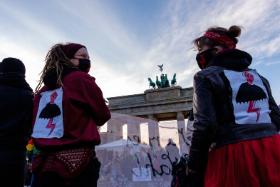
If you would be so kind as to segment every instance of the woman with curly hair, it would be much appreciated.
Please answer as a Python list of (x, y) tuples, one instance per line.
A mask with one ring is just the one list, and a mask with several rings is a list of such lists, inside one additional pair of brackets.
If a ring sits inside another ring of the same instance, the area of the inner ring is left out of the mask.
[(95, 155), (94, 146), (100, 144), (100, 137), (97, 128), (110, 119), (110, 112), (103, 97), (102, 92), (95, 82), (95, 78), (88, 74), (91, 65), (88, 53), (86, 47), (80, 44), (72, 43), (66, 44), (57, 44), (52, 47), (45, 58), (46, 63), (43, 69), (39, 83), (36, 89), (36, 93), (34, 101), (33, 130), (32, 136), (36, 147), (40, 152), (34, 159), (33, 164), (33, 169), (38, 178), (40, 185), (44, 187), (57, 186), (77, 186), (84, 187), (82, 186), (92, 187), (97, 186), (97, 180), (99, 176), (99, 172), (100, 164)]

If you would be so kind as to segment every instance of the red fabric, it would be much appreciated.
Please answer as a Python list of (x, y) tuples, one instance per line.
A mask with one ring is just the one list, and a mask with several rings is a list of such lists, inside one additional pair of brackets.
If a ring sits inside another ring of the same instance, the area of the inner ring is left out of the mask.
[(216, 42), (217, 43), (221, 44), (228, 47), (229, 49), (233, 49), (236, 48), (236, 43), (229, 37), (225, 35), (221, 35), (217, 33), (213, 32), (207, 32), (203, 35), (206, 37)]
[(72, 59), (77, 51), (82, 48), (86, 48), (85, 46), (80, 44), (74, 43), (69, 43), (67, 44), (62, 46), (62, 49), (66, 56), (70, 59)]
[(76, 177), (82, 173), (86, 168), (91, 160), (96, 156), (94, 154), (93, 156), (92, 148), (82, 148), (78, 149), (70, 149), (63, 151), (54, 152), (46, 153), (41, 153), (35, 156), (32, 162), (32, 171), (38, 173), (39, 177), (49, 172), (54, 173), (65, 179), (64, 183), (67, 183), (68, 179), (72, 179)]
[(200, 68), (203, 69), (205, 68), (207, 63), (206, 62), (205, 58), (201, 55), (198, 60), (199, 60), (198, 63)]
[(279, 134), (274, 136), (255, 140), (245, 141), (228, 145), (209, 152), (208, 163), (205, 178), (205, 187), (274, 187), (280, 187), (280, 138)]
[[(110, 111), (106, 105), (103, 97), (102, 92), (95, 82), (95, 79), (86, 73), (80, 71), (76, 71), (67, 75), (63, 80), (63, 110), (64, 132), (64, 136), (61, 138), (44, 139), (42, 138), (33, 139), (36, 147), (41, 148), (58, 148), (62, 145), (95, 145), (100, 144), (100, 136), (97, 129), (97, 126), (100, 126), (110, 119)], [(35, 121), (37, 113), (40, 97), (40, 92), (35, 95), (34, 103), (33, 126)], [(43, 87), (41, 92), (46, 90), (46, 87)]]

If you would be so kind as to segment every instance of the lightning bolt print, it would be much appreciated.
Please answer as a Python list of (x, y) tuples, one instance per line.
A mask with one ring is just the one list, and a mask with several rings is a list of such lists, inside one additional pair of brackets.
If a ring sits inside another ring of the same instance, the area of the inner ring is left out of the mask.
[(248, 113), (252, 113), (255, 112), (257, 116), (256, 122), (257, 121), (259, 120), (260, 112), (260, 108), (255, 108), (254, 103), (254, 101), (249, 101), (249, 105), (247, 111)]
[(46, 128), (50, 128), (51, 129), (48, 135), (48, 136), (52, 133), (55, 128), (55, 124), (51, 123), (53, 122), (53, 118), (52, 118), (50, 119), (49, 120), (49, 121), (46, 127)]
[[(46, 124), (46, 128), (49, 128), (50, 130), (49, 134), (48, 135), (48, 136), (52, 133), (56, 126), (57, 125), (53, 124), (53, 118), (54, 117), (50, 118), (47, 125)], [(54, 102), (58, 95), (55, 91), (54, 93), (51, 94), (50, 99), (50, 104), (54, 104)]]

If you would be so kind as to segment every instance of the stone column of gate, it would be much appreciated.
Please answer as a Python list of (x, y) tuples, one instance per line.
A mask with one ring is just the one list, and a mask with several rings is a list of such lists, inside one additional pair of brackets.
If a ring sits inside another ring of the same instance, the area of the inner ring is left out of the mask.
[(129, 117), (127, 120), (127, 134), (128, 140), (134, 141), (140, 143), (141, 141), (140, 123), (140, 121), (136, 119), (138, 118)]
[(113, 119), (110, 119), (107, 123), (107, 128), (108, 138), (109, 142), (121, 139), (123, 138), (123, 128), (124, 122), (117, 119), (111, 118)]
[(159, 128), (158, 121), (155, 117), (153, 117), (155, 116), (151, 114), (149, 115), (148, 116), (149, 120), (148, 123), (149, 139), (149, 143), (152, 148), (158, 149), (160, 146)]
[(186, 139), (185, 130), (185, 120), (184, 116), (182, 112), (177, 112), (177, 125), (178, 129), (179, 143), (180, 151), (180, 155), (184, 155), (187, 151), (187, 147), (185, 143)]

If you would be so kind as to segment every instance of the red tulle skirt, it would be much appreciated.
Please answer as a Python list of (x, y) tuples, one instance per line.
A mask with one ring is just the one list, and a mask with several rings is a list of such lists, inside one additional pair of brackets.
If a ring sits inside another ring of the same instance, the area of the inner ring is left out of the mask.
[(209, 152), (208, 163), (205, 176), (205, 187), (280, 187), (280, 135), (273, 136), (260, 139), (244, 141), (238, 143), (232, 144), (219, 148), (213, 150)]

